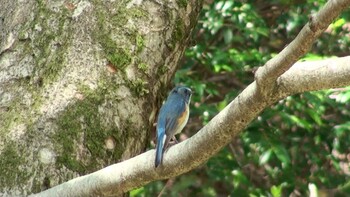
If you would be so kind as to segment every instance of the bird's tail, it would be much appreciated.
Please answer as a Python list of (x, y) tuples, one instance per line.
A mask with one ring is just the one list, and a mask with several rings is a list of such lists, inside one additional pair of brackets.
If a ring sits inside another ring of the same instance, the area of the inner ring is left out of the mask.
[(155, 167), (158, 167), (162, 161), (163, 153), (164, 141), (165, 133), (163, 132), (158, 132), (159, 135), (157, 137), (157, 141), (156, 154), (155, 163)]

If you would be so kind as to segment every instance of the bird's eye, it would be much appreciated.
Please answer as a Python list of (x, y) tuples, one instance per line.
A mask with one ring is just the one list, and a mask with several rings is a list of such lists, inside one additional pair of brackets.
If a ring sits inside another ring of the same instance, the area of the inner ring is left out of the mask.
[(191, 90), (190, 90), (186, 88), (185, 90), (184, 88), (184, 93), (188, 95), (190, 95), (192, 93)]

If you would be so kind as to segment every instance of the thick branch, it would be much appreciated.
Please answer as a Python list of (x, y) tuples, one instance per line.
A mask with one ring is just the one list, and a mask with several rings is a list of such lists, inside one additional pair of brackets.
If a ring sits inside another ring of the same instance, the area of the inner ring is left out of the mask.
[(300, 62), (297, 63), (285, 73), (277, 79), (277, 85), (278, 95), (279, 93), (282, 99), (286, 95), (288, 95), (309, 91), (332, 88), (345, 86), (348, 85), (350, 69), (350, 56), (346, 57), (316, 61)]
[(289, 69), (299, 58), (307, 53), (311, 47), (314, 42), (319, 36), (329, 25), (344, 9), (348, 8), (350, 4), (350, 0), (329, 0), (326, 4), (316, 15), (312, 16), (307, 24), (303, 28), (294, 40), (276, 56), (267, 62), (264, 66), (259, 68), (256, 73), (255, 77), (258, 85), (259, 91), (262, 95), (266, 96), (270, 94), (275, 87), (276, 79)]
[(287, 96), (299, 92), (310, 90), (326, 89), (341, 86), (350, 85), (350, 56), (348, 57), (310, 62), (298, 63), (289, 70), (278, 79), (278, 91), (267, 100), (261, 97), (256, 97), (257, 88), (255, 82), (249, 85), (242, 93), (195, 135), (187, 140), (168, 149), (164, 157), (164, 163), (157, 169), (154, 168), (154, 161), (155, 151), (152, 150), (120, 163), (112, 165), (108, 167), (91, 174), (74, 179), (33, 196), (89, 196), (100, 195), (104, 196), (113, 195), (117, 195), (130, 190), (141, 186), (155, 180), (165, 179), (182, 174), (195, 168), (205, 162), (227, 144), (235, 136), (240, 132), (265, 108), (280, 99), (282, 95)]

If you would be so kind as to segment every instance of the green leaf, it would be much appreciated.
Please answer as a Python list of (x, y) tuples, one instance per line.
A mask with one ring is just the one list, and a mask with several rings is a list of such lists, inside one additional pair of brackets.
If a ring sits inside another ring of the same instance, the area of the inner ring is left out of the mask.
[(272, 150), (270, 149), (266, 151), (260, 156), (259, 160), (259, 164), (262, 165), (268, 162), (271, 157), (272, 153)]
[(350, 92), (349, 90), (345, 92), (338, 95), (337, 94), (336, 100), (337, 102), (342, 103), (346, 103), (350, 101)]
[(291, 161), (290, 158), (290, 157), (287, 151), (284, 146), (279, 145), (275, 145), (273, 148), (273, 151), (279, 160), (283, 163), (289, 165)]
[(269, 33), (269, 29), (265, 28), (263, 28), (259, 27), (255, 29), (256, 32), (266, 37), (268, 37)]
[(338, 125), (337, 124), (334, 128), (336, 137), (337, 136), (338, 137), (344, 137), (342, 136), (346, 134), (346, 131), (347, 133), (350, 129), (350, 122), (345, 122), (345, 123)]
[(231, 42), (233, 38), (233, 34), (231, 29), (225, 29), (223, 33), (224, 37), (224, 40), (226, 44), (230, 43)]
[(303, 119), (301, 119), (298, 117), (294, 115), (289, 115), (289, 118), (295, 123), (299, 126), (308, 130), (312, 129), (312, 125), (310, 123)]
[(306, 109), (306, 111), (311, 118), (319, 125), (322, 125), (322, 120), (319, 114), (316, 114), (318, 113), (314, 110), (310, 109)]
[(220, 111), (224, 109), (227, 105), (228, 101), (227, 103), (227, 100), (222, 100), (224, 101), (219, 102), (217, 106), (217, 109)]
[(270, 189), (271, 193), (273, 197), (281, 197), (282, 191), (282, 185), (277, 186), (273, 185)]
[(244, 185), (248, 185), (249, 183), (248, 179), (247, 178), (242, 171), (238, 170), (233, 170), (232, 173), (234, 177), (233, 181), (234, 187), (237, 187), (242, 184)]
[(142, 188), (135, 189), (131, 191), (130, 192), (130, 196), (134, 197), (132, 196), (138, 196), (145, 192), (144, 189), (144, 187), (140, 187)]
[(231, 8), (232, 8), (232, 6), (234, 2), (232, 1), (225, 1), (225, 2), (222, 8), (222, 11), (225, 11)]
[(321, 60), (325, 58), (324, 56), (321, 56), (317, 54), (307, 53), (309, 54), (307, 54), (302, 58), (298, 61), (300, 62), (305, 61), (310, 61), (314, 60), (313, 61), (317, 60)]
[(341, 18), (339, 19), (332, 24), (333, 29), (334, 28), (338, 28), (343, 26), (346, 22), (347, 21), (343, 18)]

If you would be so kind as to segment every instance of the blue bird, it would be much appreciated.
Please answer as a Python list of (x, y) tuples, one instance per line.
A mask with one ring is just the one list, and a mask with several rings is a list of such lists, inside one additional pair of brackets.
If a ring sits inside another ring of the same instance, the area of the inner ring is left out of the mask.
[(191, 89), (187, 87), (180, 86), (173, 88), (168, 97), (166, 101), (161, 108), (158, 116), (157, 127), (157, 143), (156, 150), (155, 167), (158, 167), (162, 161), (163, 156), (164, 152), (168, 145), (170, 139), (174, 139), (175, 142), (177, 142), (175, 136), (176, 134), (180, 133), (187, 123), (189, 116), (189, 105), (192, 93)]

